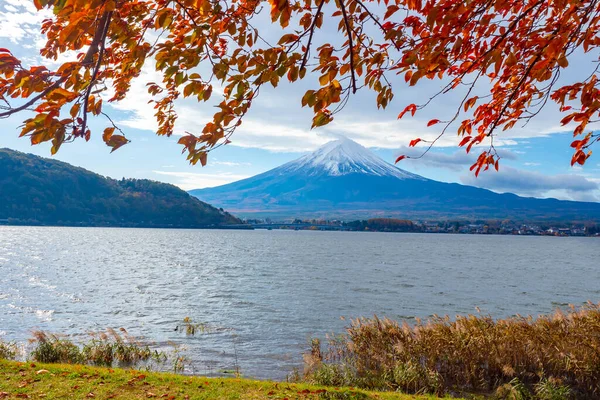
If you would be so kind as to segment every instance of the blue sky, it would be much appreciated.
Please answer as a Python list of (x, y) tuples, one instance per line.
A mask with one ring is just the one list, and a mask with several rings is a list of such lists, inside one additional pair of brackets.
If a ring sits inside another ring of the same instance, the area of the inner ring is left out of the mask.
[[(430, 81), (411, 88), (404, 86), (401, 78), (394, 84), (396, 97), (386, 111), (377, 110), (373, 93), (359, 91), (331, 125), (310, 131), (311, 111), (300, 107), (302, 93), (319, 85), (311, 75), (298, 84), (281, 84), (277, 89), (261, 90), (260, 96), (233, 139), (233, 143), (210, 154), (208, 167), (190, 166), (176, 143), (180, 136), (158, 137), (153, 133), (155, 126), (144, 83), (158, 79), (150, 63), (124, 102), (105, 108), (133, 142), (111, 154), (99, 137), (107, 122), (101, 118), (91, 120), (93, 139), (87, 143), (81, 141), (63, 146), (55, 158), (112, 177), (147, 178), (172, 183), (187, 190), (220, 185), (260, 173), (294, 159), (343, 134), (371, 149), (388, 162), (392, 162), (397, 156), (414, 150), (405, 147), (415, 137), (432, 138), (437, 134), (439, 127), (425, 127), (431, 118), (441, 118), (454, 112), (460, 93), (453, 93), (437, 100), (413, 118), (399, 121), (395, 117), (407, 104), (423, 102), (441, 86), (442, 82)], [(527, 126), (502, 133), (498, 141), (502, 157), (500, 173), (489, 171), (476, 178), (468, 170), (473, 161), (473, 156), (456, 147), (456, 137), (451, 131), (424, 159), (401, 161), (399, 167), (432, 179), (478, 186), (501, 192), (513, 192), (521, 195), (591, 201), (600, 201), (600, 156), (592, 156), (584, 168), (570, 167), (572, 135), (557, 125), (560, 117), (551, 105)], [(44, 40), (39, 33), (39, 24), (46, 15), (35, 12), (32, 1), (0, 0), (0, 47), (8, 48), (26, 63), (38, 64), (43, 62), (37, 54)], [(0, 121), (0, 146), (50, 157), (49, 145), (30, 146), (27, 138), (18, 138), (19, 126), (27, 115), (22, 114)], [(177, 127), (177, 134), (200, 131), (212, 113), (211, 105), (184, 100), (177, 104), (180, 117)], [(587, 72), (591, 65), (585, 56), (576, 54), (562, 80), (567, 82)], [(72, 59), (74, 55), (66, 54), (63, 61)]]

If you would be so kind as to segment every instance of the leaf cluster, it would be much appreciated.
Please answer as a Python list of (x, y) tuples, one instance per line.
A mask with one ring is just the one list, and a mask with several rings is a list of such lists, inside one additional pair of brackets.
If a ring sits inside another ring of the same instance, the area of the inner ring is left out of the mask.
[[(229, 142), (265, 84), (276, 88), (282, 80), (294, 82), (308, 75), (318, 77), (318, 87), (307, 91), (300, 102), (313, 110), (312, 128), (329, 124), (353, 94), (362, 89), (375, 91), (377, 107), (387, 108), (395, 97), (391, 83), (416, 85), (424, 79), (440, 79), (444, 86), (424, 104), (408, 104), (397, 117), (413, 116), (437, 97), (464, 87), (467, 92), (456, 106), (456, 113), (445, 120), (434, 118), (426, 126), (441, 126), (435, 139), (415, 138), (410, 146), (425, 145), (421, 158), (450, 129), (457, 129), (458, 145), (468, 152), (477, 147), (481, 152), (471, 169), (476, 175), (490, 167), (498, 169), (500, 157), (493, 142), (500, 131), (527, 124), (551, 101), (562, 114), (557, 121), (574, 129), (572, 165), (585, 163), (600, 135), (590, 129), (600, 114), (597, 62), (578, 82), (560, 86), (559, 78), (576, 51), (594, 52), (600, 44), (600, 4), (595, 0), (474, 0), (466, 2), (451, 0), (94, 0), (34, 0), (37, 9), (51, 8), (55, 14), (40, 27), (47, 40), (40, 54), (54, 60), (70, 50), (78, 56), (53, 70), (44, 65), (27, 67), (7, 49), (0, 49), (0, 100), (6, 104), (0, 111), (0, 119), (28, 109), (34, 114), (25, 120), (21, 133), (35, 144), (51, 141), (54, 154), (63, 143), (91, 136), (87, 116), (105, 115), (109, 123), (101, 138), (114, 151), (130, 141), (104, 111), (105, 104), (123, 101), (145, 64), (152, 63), (161, 81), (146, 83), (155, 112), (158, 135), (171, 136), (176, 130), (176, 100), (186, 97), (213, 104), (215, 112), (198, 132), (188, 133), (178, 140), (191, 163), (207, 164), (207, 153)], [(253, 24), (254, 17), (267, 9), (280, 37), (276, 42), (265, 39)], [(315, 44), (326, 18), (337, 28), (339, 37), (328, 37)]]

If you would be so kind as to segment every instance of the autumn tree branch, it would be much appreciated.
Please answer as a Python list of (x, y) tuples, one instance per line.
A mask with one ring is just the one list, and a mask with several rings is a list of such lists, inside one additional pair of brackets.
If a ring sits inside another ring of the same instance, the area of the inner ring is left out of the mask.
[(321, 0), (319, 4), (310, 27), (309, 30), (310, 31), (308, 40), (307, 44), (300, 67), (300, 69), (305, 68), (308, 61), (308, 58), (313, 37), (316, 26), (317, 21), (320, 14), (323, 6), (326, 0)]
[(85, 135), (87, 123), (87, 118), (89, 98), (91, 94), (91, 91), (96, 81), (103, 59), (105, 48), (105, 43), (111, 20), (113, 11), (106, 11), (103, 15), (99, 23), (94, 36), (93, 43), (95, 43), (94, 48), (94, 52), (91, 52), (92, 48), (91, 46), (83, 62), (84, 66), (86, 63), (86, 59), (90, 58), (89, 64), (97, 51), (98, 55), (90, 81), (83, 98), (83, 112), (82, 121), (80, 132), (81, 136)]
[(355, 94), (357, 90), (356, 85), (356, 80), (354, 62), (354, 50), (353, 39), (352, 37), (353, 33), (350, 27), (350, 24), (346, 10), (344, 0), (339, 0), (339, 2), (343, 17), (348, 38), (350, 58), (350, 62), (349, 63), (350, 67), (352, 86), (352, 90)]
[(13, 114), (17, 113), (26, 109), (32, 106), (36, 102), (56, 88), (68, 78), (65, 76), (63, 76), (41, 92), (22, 105), (15, 108), (11, 108), (7, 111), (0, 113), (0, 119), (7, 118)]

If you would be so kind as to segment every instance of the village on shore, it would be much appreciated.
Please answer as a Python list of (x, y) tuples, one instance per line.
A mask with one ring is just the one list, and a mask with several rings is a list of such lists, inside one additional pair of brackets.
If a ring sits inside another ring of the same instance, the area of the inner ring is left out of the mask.
[(364, 220), (357, 220), (348, 222), (337, 220), (313, 219), (299, 219), (279, 221), (267, 218), (263, 219), (248, 219), (244, 221), (245, 225), (252, 229), (274, 229), (358, 231), (434, 233), (463, 234), (487, 234), (512, 235), (578, 237), (591, 236), (600, 237), (600, 225), (580, 223), (530, 223), (507, 221), (414, 221), (390, 218), (375, 218)]

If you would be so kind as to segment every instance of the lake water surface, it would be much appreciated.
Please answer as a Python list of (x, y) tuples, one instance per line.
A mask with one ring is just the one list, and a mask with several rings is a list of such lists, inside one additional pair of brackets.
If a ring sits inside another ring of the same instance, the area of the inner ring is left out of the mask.
[[(301, 367), (301, 353), (308, 348), (308, 338), (342, 331), (347, 322), (340, 318), (379, 315), (397, 319), (475, 313), (477, 307), (495, 317), (547, 313), (560, 306), (600, 301), (600, 240), (593, 238), (568, 238), (341, 232), (124, 229), (29, 227), (0, 227), (0, 338), (25, 342), (35, 329), (79, 335), (112, 327), (125, 327), (132, 335), (143, 337), (162, 347), (171, 342), (185, 345), (194, 365), (194, 372), (203, 374), (234, 367), (236, 355), (243, 375), (280, 380), (295, 367)], [(209, 325), (209, 332), (188, 338), (174, 329), (186, 316)]]

